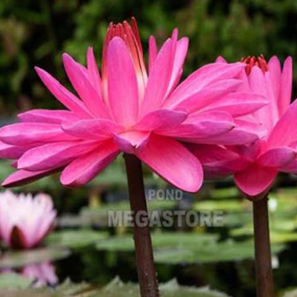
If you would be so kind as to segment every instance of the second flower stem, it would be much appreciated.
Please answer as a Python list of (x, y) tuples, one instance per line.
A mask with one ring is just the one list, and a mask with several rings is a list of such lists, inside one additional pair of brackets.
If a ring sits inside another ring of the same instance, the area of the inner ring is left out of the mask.
[(128, 180), (129, 196), (133, 218), (134, 228), (134, 240), (136, 256), (136, 265), (137, 269), (141, 295), (141, 297), (159, 297), (158, 284), (154, 263), (152, 244), (150, 233), (149, 224), (148, 213), (145, 195), (142, 170), (141, 162), (136, 156), (129, 154), (124, 155)]
[(256, 262), (256, 271), (257, 293), (257, 297), (273, 297), (274, 295), (273, 276), (271, 262), (271, 252), (270, 243), (269, 226), (268, 203), (268, 199), (269, 198), (265, 197), (258, 201), (253, 201), (253, 209), (254, 231), (255, 252)]

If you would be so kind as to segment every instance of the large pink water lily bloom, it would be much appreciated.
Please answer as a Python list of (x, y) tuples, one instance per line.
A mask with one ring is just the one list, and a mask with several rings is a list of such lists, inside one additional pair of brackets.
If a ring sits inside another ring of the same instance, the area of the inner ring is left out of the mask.
[(92, 48), (87, 49), (87, 67), (78, 64), (67, 54), (63, 54), (63, 62), (68, 78), (79, 97), (70, 92), (48, 73), (37, 67), (36, 71), (47, 88), (68, 110), (33, 110), (19, 115), (20, 123), (7, 126), (0, 130), (0, 156), (18, 160), (13, 164), (19, 170), (4, 181), (3, 186), (13, 186), (28, 182), (57, 171), (62, 171), (61, 183), (66, 186), (80, 186), (89, 182), (121, 153), (134, 154), (154, 171), (175, 186), (186, 191), (195, 192), (200, 188), (203, 178), (201, 163), (178, 140), (193, 141), (197, 143), (208, 143), (235, 144), (253, 141), (258, 137), (254, 126), (244, 121), (237, 121), (234, 117), (249, 113), (265, 105), (262, 96), (248, 92), (235, 93), (241, 83), (239, 76), (244, 70), (242, 63), (226, 64), (213, 63), (200, 68), (178, 86), (188, 48), (188, 38), (178, 39), (177, 29), (158, 51), (154, 37), (149, 39), (149, 73), (144, 62), (142, 48), (136, 22), (132, 18), (132, 27), (126, 22), (116, 25), (111, 24), (107, 32), (103, 50), (102, 79), (99, 73)]
[[(236, 184), (242, 191), (253, 199), (261, 198), (266, 194), (279, 172), (284, 172), (297, 173), (296, 147), (297, 141), (297, 130), (296, 126), (297, 114), (297, 100), (290, 105), (292, 89), (292, 60), (289, 56), (285, 61), (282, 70), (279, 59), (275, 56), (270, 59), (268, 64), (261, 55), (259, 58), (250, 57), (241, 61), (246, 64), (246, 73), (242, 76), (245, 83), (241, 86), (242, 90), (251, 90), (264, 95), (268, 99), (269, 104), (257, 111), (249, 115), (244, 117), (244, 119), (262, 124), (262, 129), (258, 131), (260, 139), (248, 145), (238, 146), (192, 146), (192, 150), (203, 164), (206, 172), (210, 177), (214, 177), (231, 174), (234, 174), (234, 179)], [(218, 63), (226, 63), (222, 58), (218, 58)]]
[(1, 194), (0, 195), (0, 237), (5, 242), (8, 247), (18, 249), (28, 249), (39, 245), (44, 238), (52, 229), (56, 216), (56, 212), (53, 207), (53, 203), (50, 197), (45, 194), (39, 194), (34, 197), (30, 194), (26, 195), (24, 194), (16, 195), (8, 190)]

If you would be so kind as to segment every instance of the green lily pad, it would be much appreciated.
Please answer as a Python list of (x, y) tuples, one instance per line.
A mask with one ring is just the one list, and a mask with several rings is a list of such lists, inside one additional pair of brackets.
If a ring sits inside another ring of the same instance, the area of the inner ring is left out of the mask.
[[(200, 288), (184, 287), (179, 285), (176, 281), (177, 280), (173, 280), (165, 284), (161, 284), (159, 288), (161, 297), (228, 297), (225, 294), (210, 290), (208, 287)], [(117, 278), (114, 280), (102, 290), (104, 294), (98, 296), (107, 297), (120, 297), (124, 296), (139, 297), (139, 290), (138, 285), (134, 284), (124, 284)]]
[[(99, 215), (107, 215), (109, 211), (129, 211), (130, 209), (130, 205), (128, 200), (124, 200), (126, 201), (122, 201), (114, 203), (108, 203), (96, 208), (83, 208), (81, 212), (81, 215), (94, 215), (92, 216)], [(147, 202), (149, 211), (167, 209), (171, 209), (175, 207), (176, 206), (176, 202), (175, 201), (167, 200), (155, 200), (153, 201), (149, 201)]]
[(115, 162), (109, 167), (108, 167), (89, 184), (92, 185), (96, 185), (101, 184), (110, 186), (125, 187), (127, 184), (127, 179), (125, 171), (121, 167), (117, 162)]
[[(108, 213), (111, 211), (115, 212), (118, 211), (129, 211), (131, 207), (128, 200), (118, 202), (105, 204), (99, 207), (87, 207), (83, 208), (78, 216), (64, 215), (59, 220), (59, 227), (90, 227), (95, 225), (106, 226), (108, 225)], [(158, 210), (160, 211), (164, 210), (173, 209), (176, 207), (176, 201), (166, 200), (159, 201), (155, 200), (153, 201), (148, 201), (148, 207), (149, 211), (154, 211)]]
[(226, 188), (214, 189), (210, 191), (210, 197), (214, 199), (226, 199), (235, 198), (240, 196), (240, 194), (239, 190), (235, 187), (230, 187)]
[(50, 247), (64, 247), (72, 249), (77, 249), (85, 247), (90, 245), (95, 244), (108, 237), (108, 233), (104, 232), (100, 232), (86, 229), (76, 230), (61, 231), (55, 232), (49, 235), (45, 241), (46, 245)]
[[(184, 233), (158, 232), (152, 234), (153, 247), (156, 249), (159, 248), (180, 248), (195, 245), (205, 245), (209, 244), (214, 243), (218, 240), (218, 235), (214, 234), (206, 234)], [(123, 235), (119, 236), (112, 237), (108, 240), (104, 240), (97, 244), (97, 249), (101, 250), (118, 251), (134, 251), (134, 243), (132, 235)]]
[[(296, 242), (297, 240), (297, 232), (289, 232), (285, 230), (284, 231), (280, 231), (272, 229), (270, 229), (270, 239), (272, 243), (279, 243)], [(246, 226), (244, 227), (235, 229), (230, 231), (230, 235), (235, 238), (238, 237), (246, 236), (251, 237), (253, 236), (253, 227), (251, 226)]]
[(12, 273), (6, 273), (0, 274), (0, 293), (1, 295), (1, 290), (10, 288), (14, 288), (18, 289), (27, 288), (29, 287), (33, 280), (33, 279), (28, 278), (20, 275), (21, 274), (14, 273), (10, 272)]
[(224, 226), (227, 227), (232, 228), (241, 226), (242, 227), (246, 225), (252, 224), (253, 216), (252, 211), (242, 211), (240, 212), (234, 212), (226, 213), (224, 216)]
[(245, 205), (245, 201), (237, 199), (232, 199), (234, 200), (229, 199), (231, 200), (218, 200), (210, 201), (212, 200), (205, 201), (201, 201), (194, 204), (192, 208), (195, 210), (200, 211), (240, 211), (244, 210)]
[(10, 251), (1, 255), (0, 260), (0, 268), (13, 268), (22, 267), (30, 264), (34, 264), (61, 259), (66, 257), (70, 254), (69, 250), (65, 249), (57, 248), (41, 248), (39, 249), (30, 250), (22, 251)]
[[(173, 249), (160, 249), (156, 250), (154, 254), (156, 262), (169, 264), (192, 263), (209, 263), (216, 262), (237, 261), (241, 261), (247, 259), (254, 259), (254, 246), (251, 241), (238, 243), (239, 242), (229, 241), (228, 242), (224, 242), (205, 246), (207, 245), (192, 246), (187, 248)], [(272, 249), (273, 255), (279, 252), (285, 248), (281, 245), (274, 245)]]
[[(20, 297), (18, 296), (27, 297), (35, 296), (42, 297), (67, 297), (71, 296), (82, 297), (139, 297), (139, 288), (137, 284), (131, 284), (133, 283), (125, 284), (123, 283), (117, 278), (102, 289), (96, 289), (86, 284), (73, 284), (69, 282), (60, 286), (53, 290), (45, 289), (5, 290), (0, 290), (0, 296), (11, 297)], [(160, 296), (163, 297), (228, 297), (227, 295), (210, 289), (208, 287), (200, 288), (185, 287), (178, 285), (176, 281), (174, 280), (160, 286)]]
[[(91, 182), (88, 184), (91, 186), (95, 186), (99, 184), (109, 186), (121, 188), (126, 188), (127, 186), (127, 178), (124, 165), (123, 158), (119, 157), (99, 175)], [(153, 177), (152, 174), (147, 174), (149, 175), (144, 175), (144, 181), (146, 185), (152, 184), (156, 184), (156, 182)]]

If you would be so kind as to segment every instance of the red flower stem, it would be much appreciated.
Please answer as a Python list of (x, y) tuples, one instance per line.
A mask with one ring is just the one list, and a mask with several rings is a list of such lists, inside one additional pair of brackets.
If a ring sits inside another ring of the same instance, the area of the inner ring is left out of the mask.
[[(145, 195), (142, 170), (141, 162), (136, 156), (129, 154), (124, 155), (126, 166), (130, 203), (133, 217), (134, 227), (134, 240), (136, 255), (136, 265), (137, 269), (141, 295), (141, 297), (159, 297), (158, 284), (154, 261), (152, 245), (149, 226), (148, 213)], [(138, 213), (140, 218), (140, 223), (136, 218)]]
[(268, 204), (268, 198), (264, 197), (263, 199), (253, 202), (253, 209), (254, 231), (255, 256), (256, 260), (256, 271), (257, 293), (257, 297), (273, 297), (274, 293), (273, 276), (271, 262), (271, 255), (270, 242), (269, 227)]

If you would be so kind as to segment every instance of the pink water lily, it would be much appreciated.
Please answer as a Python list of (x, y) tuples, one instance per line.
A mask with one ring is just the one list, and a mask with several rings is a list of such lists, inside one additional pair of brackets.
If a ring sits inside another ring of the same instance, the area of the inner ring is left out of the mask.
[(121, 153), (134, 154), (159, 175), (172, 184), (186, 191), (195, 192), (200, 188), (203, 178), (202, 168), (199, 161), (179, 141), (200, 143), (239, 144), (255, 141), (258, 137), (254, 130), (257, 126), (235, 118), (257, 110), (265, 104), (263, 96), (246, 91), (240, 93), (236, 92), (242, 82), (239, 77), (244, 70), (243, 63), (225, 64), (214, 63), (200, 68), (178, 86), (188, 48), (188, 38), (178, 39), (177, 29), (158, 51), (154, 37), (149, 39), (149, 73), (144, 62), (143, 53), (136, 21), (132, 18), (132, 26), (127, 23), (109, 26), (104, 44), (101, 77), (95, 60), (92, 48), (87, 49), (87, 67), (78, 64), (67, 54), (63, 54), (63, 62), (68, 78), (79, 97), (70, 92), (48, 73), (37, 67), (36, 71), (47, 88), (68, 110), (32, 110), (19, 115), (20, 123), (6, 126), (0, 130), (0, 156), (18, 160), (13, 164), (18, 170), (4, 181), (3, 186), (13, 186), (26, 183), (56, 171), (62, 171), (61, 181), (64, 186), (80, 186), (89, 182)]
[(0, 194), (0, 238), (5, 242), (8, 247), (19, 249), (28, 249), (37, 246), (52, 229), (56, 216), (56, 212), (53, 207), (53, 203), (49, 195), (43, 194), (39, 194), (34, 197), (30, 194), (26, 195), (24, 194), (16, 195), (8, 190)]
[[(246, 65), (246, 72), (243, 76), (244, 83), (241, 87), (241, 91), (251, 90), (263, 95), (269, 100), (269, 104), (255, 112), (242, 118), (262, 125), (262, 129), (258, 131), (260, 139), (248, 145), (238, 146), (191, 146), (194, 153), (204, 165), (206, 173), (211, 177), (233, 174), (235, 182), (239, 188), (246, 194), (254, 199), (260, 198), (268, 191), (279, 172), (284, 172), (297, 173), (296, 147), (297, 141), (297, 131), (296, 127), (297, 113), (297, 100), (290, 105), (292, 88), (292, 60), (289, 56), (284, 63), (283, 70), (277, 57), (272, 57), (267, 64), (262, 55), (258, 58), (250, 57), (242, 61)], [(226, 63), (221, 57), (217, 63)]]

